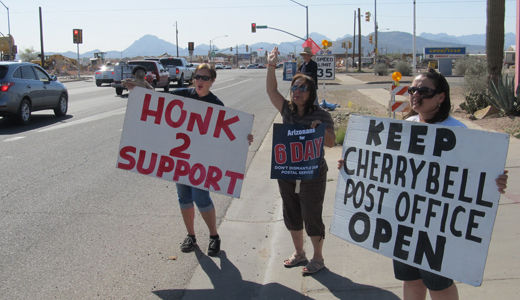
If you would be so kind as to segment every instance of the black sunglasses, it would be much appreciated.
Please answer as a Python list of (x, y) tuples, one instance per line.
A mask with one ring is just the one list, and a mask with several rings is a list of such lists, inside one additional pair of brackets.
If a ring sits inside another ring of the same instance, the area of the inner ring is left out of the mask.
[(210, 76), (200, 75), (195, 75), (193, 78), (196, 80), (208, 81), (212, 78)]
[(303, 85), (297, 86), (299, 85), (294, 85), (291, 87), (291, 91), (294, 92), (297, 90), (301, 92), (305, 92), (309, 90), (308, 89), (307, 85)]
[(428, 87), (419, 87), (421, 88), (413, 87), (408, 87), (408, 92), (411, 96), (412, 95), (416, 92), (420, 93), (418, 94), (424, 97), (430, 97), (434, 96), (437, 92), (437, 90), (436, 89), (432, 89)]

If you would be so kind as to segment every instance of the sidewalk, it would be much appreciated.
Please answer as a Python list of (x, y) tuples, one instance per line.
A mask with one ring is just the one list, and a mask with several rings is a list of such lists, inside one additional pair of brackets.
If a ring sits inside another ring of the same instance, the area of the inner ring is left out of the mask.
[[(219, 299), (398, 299), (402, 297), (402, 283), (394, 279), (391, 259), (348, 243), (328, 233), (332, 219), (338, 172), (335, 165), (342, 152), (342, 147), (325, 148), (325, 157), (329, 166), (328, 179), (323, 214), (327, 232), (324, 247), (326, 269), (313, 276), (301, 276), (301, 267), (289, 269), (283, 267), (282, 262), (294, 251), (289, 233), (284, 226), (281, 208), (281, 200), (276, 181), (270, 179), (270, 170), (272, 130), (267, 135), (252, 161), (243, 186), (241, 198), (233, 200), (219, 228), (223, 250), (219, 257), (211, 258), (198, 251), (196, 255), (200, 264), (189, 283), (183, 299), (205, 299), (211, 297)], [(510, 173), (509, 187), (499, 206), (482, 286), (477, 288), (461, 283), (458, 287), (461, 299), (515, 299), (520, 290), (520, 228), (518, 220), (520, 213), (520, 186), (516, 184), (520, 175), (520, 141), (511, 138), (506, 167)], [(374, 100), (382, 98), (381, 91), (365, 94)], [(307, 237), (305, 247), (308, 253), (312, 253), (310, 242)], [(356, 80), (345, 76), (346, 81)], [(274, 122), (281, 122), (279, 115)]]

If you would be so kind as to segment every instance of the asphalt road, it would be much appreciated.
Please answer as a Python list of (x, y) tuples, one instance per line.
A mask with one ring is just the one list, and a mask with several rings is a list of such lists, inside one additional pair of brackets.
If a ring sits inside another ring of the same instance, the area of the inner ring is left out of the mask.
[[(179, 246), (186, 233), (179, 210), (174, 183), (120, 170), (115, 167), (127, 99), (115, 95), (114, 89), (106, 85), (99, 87), (91, 80), (66, 83), (69, 93), (69, 111), (65, 118), (55, 118), (52, 111), (35, 112), (30, 125), (21, 127), (0, 118), (0, 247), (0, 299), (158, 299), (152, 291), (169, 289), (182, 290), (189, 281), (198, 262), (194, 255), (180, 255)], [(276, 113), (265, 93), (265, 70), (220, 70), (212, 90), (227, 106), (256, 115), (253, 130), (255, 141), (251, 146), (248, 163), (255, 153), (271, 125)], [(233, 198), (213, 194), (219, 222)], [(207, 229), (198, 215), (196, 226), (199, 244), (204, 251), (207, 246)], [(288, 83), (278, 80), (281, 92), (288, 92)], [(177, 256), (177, 260), (170, 260), (170, 256)]]

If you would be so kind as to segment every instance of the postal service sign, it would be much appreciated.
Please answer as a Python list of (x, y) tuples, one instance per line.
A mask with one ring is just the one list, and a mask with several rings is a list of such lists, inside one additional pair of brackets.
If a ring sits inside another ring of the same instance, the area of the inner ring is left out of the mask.
[(192, 99), (164, 93), (160, 93), (137, 87), (129, 95), (123, 130), (120, 143), (117, 162), (118, 168), (219, 193), (239, 198), (244, 177), (248, 148), (247, 136), (252, 131), (253, 115), (228, 108)]
[(509, 135), (467, 129), (460, 127), (450, 127), (413, 122), (371, 117), (351, 116), (343, 148), (344, 163), (339, 174), (331, 233), (350, 242), (415, 267), (476, 286), (481, 285), (489, 245), (500, 196), (495, 180), (504, 170), (509, 140)]

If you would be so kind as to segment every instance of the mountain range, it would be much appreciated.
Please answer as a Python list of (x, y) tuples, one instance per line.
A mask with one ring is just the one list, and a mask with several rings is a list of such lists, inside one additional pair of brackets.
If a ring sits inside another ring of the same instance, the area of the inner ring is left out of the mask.
[[(111, 50), (110, 51), (97, 49), (80, 54), (80, 58), (93, 58), (95, 52), (106, 51), (105, 58), (117, 59), (118, 58), (128, 58), (140, 56), (157, 56), (165, 54), (174, 56), (177, 55), (177, 46), (153, 35), (146, 35), (132, 43), (129, 47), (121, 51)], [(425, 47), (466, 47), (466, 53), (485, 53), (485, 34), (478, 34), (458, 36), (454, 36), (443, 33), (437, 34), (423, 33), (416, 37), (416, 52), (421, 53)], [(392, 32), (378, 32), (378, 45), (379, 53), (383, 54), (390, 53), (412, 53), (413, 38), (412, 34), (403, 32), (394, 31)], [(262, 42), (249, 45), (249, 51), (263, 52), (277, 46), (282, 54), (297, 53), (301, 51), (301, 45), (303, 41), (298, 40), (291, 42), (283, 42), (279, 44)], [(345, 53), (345, 49), (341, 48), (342, 41), (352, 41), (352, 35), (348, 34), (332, 42), (331, 52), (336, 54)], [(195, 45), (193, 55), (207, 55), (209, 50), (209, 45), (205, 44)], [(368, 51), (373, 49), (373, 45), (369, 44), (369, 35), (361, 37), (362, 52), (366, 54)], [(505, 34), (504, 47), (505, 50), (515, 43), (515, 34), (511, 33)], [(331, 40), (324, 35), (317, 33), (311, 33), (310, 36), (318, 45), (321, 45), (321, 40)], [(235, 45), (232, 52), (230, 48), (216, 48), (218, 52), (226, 54), (236, 54)], [(178, 47), (179, 56), (188, 56), (189, 52), (187, 48)], [(59, 54), (72, 58), (77, 58), (77, 53), (70, 51)], [(246, 44), (238, 45), (239, 53), (246, 53)], [(356, 35), (356, 44), (359, 38)], [(353, 51), (349, 48), (349, 52)]]

